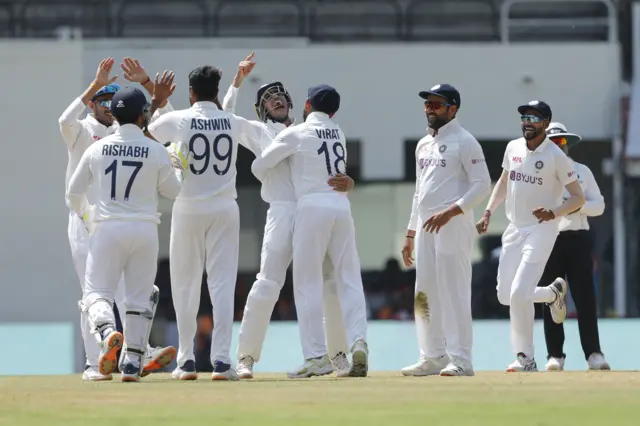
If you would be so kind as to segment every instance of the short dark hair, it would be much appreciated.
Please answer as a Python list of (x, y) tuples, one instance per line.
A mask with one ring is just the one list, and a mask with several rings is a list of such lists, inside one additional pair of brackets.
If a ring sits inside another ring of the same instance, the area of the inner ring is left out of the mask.
[(137, 122), (142, 113), (135, 116), (134, 116), (130, 114), (122, 116), (118, 116), (114, 114), (113, 115), (116, 120), (120, 126), (127, 124), (137, 124)]
[(219, 85), (221, 78), (221, 74), (219, 69), (213, 66), (205, 65), (197, 68), (190, 72), (189, 77), (189, 84), (195, 96), (198, 101), (212, 101), (217, 98), (219, 91)]

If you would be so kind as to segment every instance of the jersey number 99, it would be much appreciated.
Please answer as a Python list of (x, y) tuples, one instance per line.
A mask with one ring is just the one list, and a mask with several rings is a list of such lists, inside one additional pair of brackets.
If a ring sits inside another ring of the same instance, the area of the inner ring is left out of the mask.
[[(198, 161), (204, 161), (201, 168), (197, 168), (192, 164), (189, 165), (191, 172), (196, 175), (201, 175), (208, 169), (211, 158), (212, 151), (213, 155), (217, 161), (213, 163), (213, 170), (218, 175), (225, 175), (230, 169), (232, 157), (233, 144), (232, 139), (228, 134), (220, 134), (216, 136), (214, 140), (210, 143), (209, 139), (203, 133), (197, 133), (192, 136), (189, 142), (189, 150), (193, 155), (193, 160)], [(222, 155), (220, 151), (220, 143), (226, 144), (227, 146)], [(198, 148), (196, 153), (196, 144)], [(200, 148), (203, 144), (204, 148)]]
[[(325, 140), (317, 151), (318, 155), (324, 154), (327, 170), (328, 175), (332, 176), (335, 174), (342, 174), (346, 173), (346, 166), (345, 151), (343, 145), (339, 142), (335, 142), (332, 147), (333, 155), (335, 156), (335, 160), (332, 162), (333, 159), (329, 151), (327, 142)], [(332, 172), (332, 165), (335, 170), (335, 173)], [(342, 171), (340, 168), (340, 163), (342, 163)]]

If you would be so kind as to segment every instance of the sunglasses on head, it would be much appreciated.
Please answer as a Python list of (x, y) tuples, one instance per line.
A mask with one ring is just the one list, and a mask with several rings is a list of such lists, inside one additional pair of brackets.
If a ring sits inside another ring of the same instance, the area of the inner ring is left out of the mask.
[(439, 109), (444, 106), (451, 106), (452, 104), (444, 102), (438, 101), (425, 101), (425, 106), (432, 110), (436, 110)]
[(561, 146), (565, 146), (567, 143), (568, 142), (566, 137), (562, 136), (556, 136), (554, 137), (550, 137), (551, 141), (555, 143), (556, 145)]
[(542, 117), (535, 115), (530, 114), (528, 115), (523, 115), (521, 116), (521, 120), (524, 124), (524, 122), (539, 123), (544, 120)]
[(100, 107), (107, 108), (111, 108), (111, 100), (103, 100), (96, 102)]

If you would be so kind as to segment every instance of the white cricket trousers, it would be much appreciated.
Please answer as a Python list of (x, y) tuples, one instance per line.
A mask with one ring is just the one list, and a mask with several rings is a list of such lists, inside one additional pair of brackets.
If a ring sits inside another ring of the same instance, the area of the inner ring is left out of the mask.
[(207, 282), (213, 310), (213, 325), (211, 351), (211, 363), (218, 361), (231, 364), (230, 351), (234, 313), (234, 300), (238, 266), (240, 221), (238, 206), (234, 198), (216, 200), (215, 207), (204, 213), (192, 213), (189, 205), (178, 201), (174, 203), (170, 241), (170, 270), (172, 295), (179, 335), (178, 366), (182, 366), (188, 360), (195, 361), (194, 348), (194, 341), (197, 330), (197, 318), (200, 302), (203, 273), (206, 267)]
[[(78, 277), (83, 295), (85, 288), (85, 278), (87, 259), (89, 248), (89, 236), (83, 220), (74, 212), (70, 212), (68, 226), (68, 235), (74, 268)], [(81, 312), (80, 325), (86, 359), (86, 365), (97, 366), (101, 347), (92, 333), (88, 320), (88, 314), (80, 307)], [(115, 296), (115, 302), (118, 307), (119, 316), (124, 327), (124, 278), (122, 275)]]
[[(257, 362), (259, 361), (271, 316), (285, 281), (287, 269), (292, 260), (293, 252), (292, 243), (296, 206), (296, 202), (272, 202), (267, 213), (261, 255), (261, 266), (247, 299), (239, 334), (238, 359), (249, 355)], [(331, 264), (328, 261), (323, 294), (323, 305), (325, 333), (321, 336), (316, 336), (314, 340), (324, 342), (326, 333), (326, 344), (328, 356), (333, 357), (340, 352), (347, 352), (346, 338), (342, 321), (339, 301)], [(311, 336), (304, 335), (305, 339)]]
[(422, 224), (429, 218), (429, 214), (420, 215), (419, 224), (415, 238), (416, 272), (415, 303), (414, 307), (417, 336), (421, 357), (434, 358), (446, 355), (460, 357), (472, 363), (472, 353), (473, 337), (471, 307), (471, 281), (472, 275), (471, 254), (473, 246), (475, 230), (473, 214), (455, 216), (437, 233), (430, 233), (423, 231)]
[(293, 275), (294, 295), (298, 319), (303, 355), (305, 359), (320, 357), (326, 354), (324, 339), (319, 339), (323, 334), (323, 279), (327, 271), (325, 260), (328, 255), (333, 268), (347, 341), (349, 348), (358, 340), (365, 340), (367, 331), (366, 306), (361, 275), (360, 263), (356, 245), (355, 232), (348, 198), (342, 194), (312, 194), (299, 198), (294, 225), (293, 246)]
[[(124, 292), (125, 296), (124, 311), (146, 312), (153, 309), (150, 299), (153, 292), (157, 269), (158, 255), (158, 237), (157, 224), (149, 221), (106, 220), (97, 223), (93, 234), (90, 238), (83, 303), (88, 311), (89, 320), (92, 325), (97, 327), (108, 324), (115, 327), (115, 320), (113, 305), (120, 279), (124, 274)], [(124, 315), (125, 344), (130, 347), (146, 347), (147, 324), (135, 325), (127, 322), (128, 316)]]
[(519, 228), (510, 223), (502, 236), (502, 243), (497, 280), (497, 294), (499, 302), (504, 305), (510, 306), (510, 330), (512, 350), (515, 354), (522, 353), (531, 358), (535, 358), (533, 337), (534, 319), (534, 303), (552, 303), (555, 299), (555, 295), (551, 289), (537, 286), (541, 278), (559, 232), (557, 222), (548, 222), (527, 227)]

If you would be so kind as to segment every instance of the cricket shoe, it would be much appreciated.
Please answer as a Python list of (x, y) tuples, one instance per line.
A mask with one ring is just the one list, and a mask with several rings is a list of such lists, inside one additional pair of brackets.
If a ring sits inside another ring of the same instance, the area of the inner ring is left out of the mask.
[(123, 364), (122, 368), (121, 377), (121, 382), (138, 382), (140, 379), (140, 366), (129, 362)]
[(301, 366), (294, 370), (287, 373), (288, 378), (309, 378), (313, 376), (321, 376), (331, 374), (334, 370), (331, 361), (327, 355), (325, 355), (320, 357), (307, 359)]
[(102, 340), (102, 347), (99, 359), (99, 370), (102, 375), (110, 375), (116, 370), (118, 362), (118, 352), (122, 347), (124, 339), (122, 333), (113, 330)]
[(232, 365), (218, 360), (214, 361), (212, 376), (212, 380), (235, 381), (239, 379), (238, 374), (235, 369)]
[(545, 366), (545, 370), (548, 371), (563, 371), (564, 369), (565, 362), (565, 358), (561, 357), (549, 357), (547, 362)]
[(450, 361), (448, 365), (440, 372), (440, 376), (474, 376), (475, 374), (472, 364), (467, 360), (457, 356), (453, 356)]
[(605, 360), (604, 355), (600, 353), (593, 353), (588, 357), (588, 362), (589, 370), (607, 370), (605, 371), (611, 370), (609, 363)]
[(340, 351), (336, 356), (331, 359), (332, 364), (337, 377), (348, 377), (350, 372), (351, 367), (346, 354)]
[(557, 324), (563, 323), (566, 317), (567, 313), (565, 301), (565, 297), (567, 292), (567, 284), (565, 280), (561, 278), (557, 278), (552, 284), (548, 286), (554, 293), (556, 295), (556, 299), (554, 302), (547, 304), (549, 306), (552, 318), (553, 321)]
[(112, 380), (112, 374), (104, 375), (100, 372), (98, 366), (92, 366), (86, 365), (83, 373), (82, 380), (87, 381), (107, 381)]
[(507, 367), (507, 372), (537, 372), (538, 370), (537, 365), (534, 359), (529, 357), (523, 353), (517, 353), (517, 359)]
[(195, 366), (195, 362), (192, 360), (187, 360), (183, 365), (176, 368), (172, 373), (172, 378), (176, 380), (197, 380), (198, 377)]
[(405, 376), (424, 376), (439, 375), (441, 371), (447, 367), (449, 363), (449, 358), (446, 354), (442, 356), (431, 358), (423, 357), (416, 363), (401, 369), (401, 373)]
[(172, 345), (167, 347), (149, 347), (145, 355), (144, 367), (140, 377), (145, 377), (150, 374), (164, 368), (173, 362), (177, 355), (177, 350)]
[(253, 371), (254, 361), (253, 357), (249, 356), (244, 356), (238, 360), (238, 365), (237, 369), (238, 377), (241, 379), (253, 379)]
[(368, 373), (368, 347), (367, 343), (363, 340), (357, 340), (354, 344), (351, 350), (352, 358), (351, 369), (350, 367), (349, 376), (352, 377), (366, 377)]

